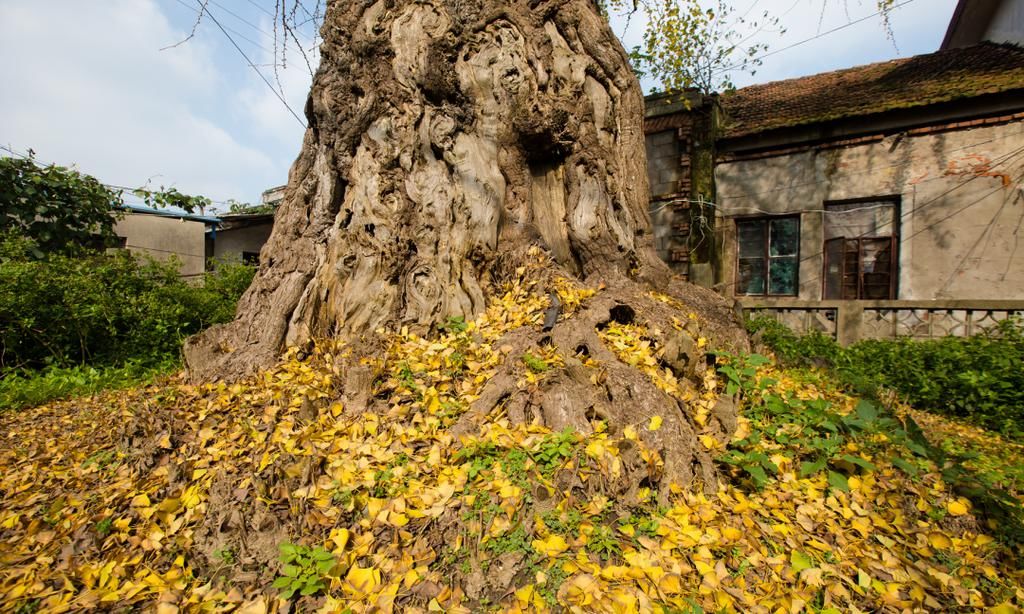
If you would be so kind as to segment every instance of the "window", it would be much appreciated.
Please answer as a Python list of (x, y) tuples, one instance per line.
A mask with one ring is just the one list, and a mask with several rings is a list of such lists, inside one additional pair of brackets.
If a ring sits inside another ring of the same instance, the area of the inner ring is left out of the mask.
[(824, 225), (825, 243), (824, 297), (830, 300), (884, 300), (896, 298), (898, 234), (898, 200), (890, 198), (843, 203), (826, 204)]
[(800, 232), (798, 216), (737, 220), (738, 256), (737, 293), (748, 295), (796, 296), (798, 291), (799, 247)]

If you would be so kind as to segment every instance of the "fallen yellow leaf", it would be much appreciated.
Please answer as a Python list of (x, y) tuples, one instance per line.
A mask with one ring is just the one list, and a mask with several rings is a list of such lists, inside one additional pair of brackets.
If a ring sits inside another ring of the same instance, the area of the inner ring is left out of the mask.
[(969, 509), (968, 504), (962, 499), (958, 499), (949, 501), (946, 506), (948, 512), (954, 516), (961, 516), (966, 514)]

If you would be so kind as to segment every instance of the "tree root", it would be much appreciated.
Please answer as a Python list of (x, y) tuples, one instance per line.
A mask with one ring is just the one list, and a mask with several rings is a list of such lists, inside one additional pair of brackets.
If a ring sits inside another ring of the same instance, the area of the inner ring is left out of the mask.
[[(547, 332), (542, 329), (517, 329), (495, 344), (507, 350), (510, 356), (450, 432), (457, 437), (470, 436), (493, 411), (503, 411), (512, 423), (539, 423), (555, 432), (567, 429), (580, 434), (591, 434), (599, 422), (604, 422), (611, 435), (620, 436), (628, 426), (637, 429), (637, 446), (622, 451), (625, 476), (614, 494), (633, 498), (639, 487), (647, 487), (666, 497), (672, 484), (687, 485), (698, 483), (711, 492), (717, 487), (718, 474), (713, 459), (697, 435), (708, 435), (719, 441), (726, 441), (736, 427), (736, 404), (729, 398), (718, 399), (703, 425), (696, 421), (694, 403), (700, 400), (704, 374), (714, 361), (688, 332), (674, 330), (672, 321), (688, 321), (688, 314), (680, 311), (683, 301), (670, 305), (651, 297), (637, 284), (626, 279), (613, 288), (601, 291), (584, 309)], [(661, 364), (671, 372), (694, 401), (687, 402), (660, 389), (645, 372), (620, 360), (606, 345), (598, 333), (611, 322), (622, 324), (642, 324), (660, 332), (668, 340), (661, 344)], [(552, 345), (563, 363), (532, 385), (524, 382), (525, 364), (516, 358)], [(733, 351), (745, 349), (745, 339), (731, 331), (725, 338), (711, 340), (709, 347), (726, 347)], [(661, 420), (660, 428), (646, 428), (656, 418)], [(646, 448), (648, 461), (642, 458), (641, 450)]]

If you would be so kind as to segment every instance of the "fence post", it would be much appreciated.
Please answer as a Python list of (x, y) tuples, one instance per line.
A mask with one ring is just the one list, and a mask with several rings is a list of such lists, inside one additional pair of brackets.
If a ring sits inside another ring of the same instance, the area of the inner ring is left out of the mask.
[(836, 333), (838, 342), (841, 346), (846, 347), (862, 339), (863, 314), (864, 312), (863, 306), (858, 302), (854, 301), (845, 301), (840, 303), (837, 309), (837, 326)]

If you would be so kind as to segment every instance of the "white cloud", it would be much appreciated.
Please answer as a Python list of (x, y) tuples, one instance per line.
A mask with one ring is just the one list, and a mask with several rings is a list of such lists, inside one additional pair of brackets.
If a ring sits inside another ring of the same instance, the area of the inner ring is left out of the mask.
[(253, 176), (272, 176), (278, 173), (273, 158), (224, 131), (217, 118), (232, 95), (226, 79), (217, 69), (212, 47), (197, 39), (171, 50), (158, 50), (185, 37), (188, 33), (172, 27), (154, 0), (109, 0), (85, 3), (78, 0), (6, 0), (0, 6), (0, 80), (6, 92), (0, 98), (0, 143), (37, 150), (40, 159), (65, 164), (77, 163), (80, 169), (107, 182), (135, 187), (153, 176), (156, 184), (173, 185), (182, 191), (207, 195), (219, 199), (253, 197)]
[[(258, 59), (252, 59), (261, 66), (262, 72), (277, 90), (277, 94), (253, 73), (245, 87), (240, 90), (238, 95), (242, 110), (249, 121), (259, 126), (265, 146), (285, 170), (300, 152), (304, 130), (292, 111), (305, 123), (304, 109), (312, 81), (310, 67), (315, 71), (319, 62), (318, 48), (312, 48), (312, 40), (304, 39), (309, 67), (291, 40), (285, 55), (274, 58), (273, 48), (261, 51)], [(270, 181), (266, 187), (283, 183), (288, 178), (283, 175)], [(271, 31), (272, 25), (264, 19), (261, 24), (263, 31)], [(274, 74), (272, 66), (275, 62), (279, 64), (278, 72)], [(288, 107), (277, 97), (282, 93)], [(282, 59), (287, 59), (286, 65), (281, 67)]]

